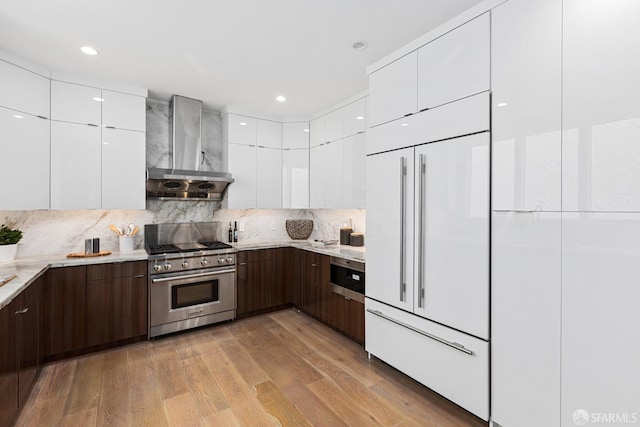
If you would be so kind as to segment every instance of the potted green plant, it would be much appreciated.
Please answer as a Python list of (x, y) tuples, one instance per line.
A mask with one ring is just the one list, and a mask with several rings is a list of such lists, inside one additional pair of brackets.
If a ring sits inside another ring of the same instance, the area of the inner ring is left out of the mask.
[(23, 235), (22, 231), (18, 229), (12, 229), (4, 224), (0, 228), (0, 262), (14, 261), (17, 249), (17, 244), (21, 239)]

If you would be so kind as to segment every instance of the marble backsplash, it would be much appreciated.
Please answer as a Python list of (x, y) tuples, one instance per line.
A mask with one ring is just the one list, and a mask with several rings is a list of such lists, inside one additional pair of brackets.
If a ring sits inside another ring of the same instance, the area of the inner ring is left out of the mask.
[(84, 239), (97, 237), (101, 239), (101, 250), (118, 250), (118, 238), (109, 228), (109, 223), (123, 226), (132, 223), (140, 227), (141, 231), (135, 238), (135, 249), (142, 249), (144, 245), (143, 225), (154, 223), (216, 221), (221, 223), (219, 240), (227, 241), (227, 233), (230, 220), (245, 224), (245, 232), (239, 232), (239, 242), (244, 243), (258, 243), (290, 240), (285, 229), (285, 219), (314, 219), (314, 230), (309, 239), (339, 239), (339, 228), (352, 221), (357, 231), (365, 232), (365, 210), (272, 210), (254, 209), (238, 210), (216, 209), (216, 203), (191, 201), (147, 201), (147, 210), (90, 210), (68, 211), (43, 210), (29, 211), (0, 211), (0, 224), (4, 223), (22, 230), (25, 234), (18, 246), (17, 259), (37, 256), (65, 254), (84, 251)]

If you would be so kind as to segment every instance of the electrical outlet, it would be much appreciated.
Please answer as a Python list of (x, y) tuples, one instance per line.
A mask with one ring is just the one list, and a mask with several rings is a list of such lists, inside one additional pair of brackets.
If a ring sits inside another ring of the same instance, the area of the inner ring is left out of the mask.
[(245, 230), (245, 223), (241, 222), (239, 224), (239, 230), (240, 232), (244, 232)]
[(276, 230), (276, 224), (277, 223), (273, 222), (271, 224), (271, 230), (274, 231)]

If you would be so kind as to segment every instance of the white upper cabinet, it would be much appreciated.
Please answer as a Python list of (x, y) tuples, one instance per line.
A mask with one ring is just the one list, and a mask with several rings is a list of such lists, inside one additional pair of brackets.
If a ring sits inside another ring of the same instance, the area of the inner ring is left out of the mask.
[(49, 209), (49, 203), (50, 137), (50, 121), (27, 114), (22, 114), (17, 111), (0, 107), (0, 158), (2, 162), (0, 169), (0, 182), (4, 182), (3, 195), (0, 201), (0, 210), (16, 210)]
[(282, 153), (282, 208), (289, 209), (304, 209), (309, 208), (309, 148), (297, 149), (284, 150)]
[(418, 50), (418, 111), (431, 108), (490, 89), (490, 13), (485, 13), (429, 43)]
[(638, 157), (640, 150), (640, 85), (637, 80), (640, 75), (640, 29), (637, 18), (640, 14), (640, 2), (630, 0), (610, 2), (599, 0), (564, 0), (563, 5), (564, 22), (563, 31), (563, 180), (563, 211), (627, 211), (640, 212), (640, 164)]
[(20, 111), (36, 116), (50, 118), (50, 80), (42, 76), (25, 69), (0, 59), (0, 106)]
[(338, 109), (328, 113), (325, 117), (325, 136), (326, 142), (330, 142), (338, 140), (343, 138), (343, 109)]
[(102, 125), (106, 127), (111, 127), (121, 129), (132, 130), (144, 132), (146, 129), (146, 99), (145, 97), (110, 91), (106, 90), (102, 90)]
[(493, 155), (492, 206), (494, 210), (516, 210), (561, 211), (561, 142), (562, 26), (562, 6), (559, 0), (543, 0), (535, 2), (518, 0), (508, 2), (492, 10), (492, 83), (492, 113)]
[(53, 80), (51, 83), (51, 120), (94, 125), (99, 126), (102, 122), (101, 116), (102, 112), (102, 93), (101, 89)]
[(310, 122), (310, 147), (316, 147), (327, 142), (326, 135), (326, 116), (322, 116)]
[(328, 172), (326, 168), (325, 160), (327, 156), (327, 144), (310, 148), (309, 161), (309, 207), (313, 209), (316, 208), (325, 208), (325, 198), (326, 176)]
[(366, 97), (349, 104), (342, 108), (343, 116), (343, 130), (344, 137), (346, 137), (361, 133), (366, 131), (366, 102), (367, 98)]
[(278, 149), (282, 149), (282, 123), (258, 119), (256, 121), (256, 146)]
[(228, 204), (228, 209), (236, 209), (255, 208), (257, 201), (257, 156), (256, 147), (252, 146), (236, 144), (229, 144), (229, 169), (233, 175), (235, 182), (229, 188), (226, 199)]
[(256, 208), (262, 208), (277, 209), (282, 208), (282, 150), (265, 147), (258, 147), (257, 150), (256, 195)]
[(310, 131), (308, 122), (294, 122), (292, 123), (282, 123), (282, 130), (283, 134), (282, 139), (282, 145), (283, 149), (309, 149), (309, 137)]
[(366, 160), (365, 147), (366, 138), (364, 133), (360, 133), (343, 139), (343, 182), (342, 186), (343, 190), (343, 208), (352, 209), (365, 209), (365, 203)]
[(340, 209), (344, 207), (343, 200), (343, 178), (344, 174), (343, 165), (343, 140), (338, 140), (326, 144), (323, 148), (325, 149), (324, 167), (325, 195), (325, 208), (336, 209)]
[(101, 192), (101, 128), (79, 124), (51, 121), (51, 209), (100, 209), (102, 201)]
[(257, 139), (257, 119), (250, 117), (242, 116), (234, 114), (227, 114), (226, 122), (227, 126), (228, 144), (238, 144), (255, 146)]
[(146, 179), (145, 168), (140, 166), (145, 164), (145, 134), (141, 132), (107, 128), (102, 130), (102, 209), (145, 209), (145, 183)]
[(417, 52), (415, 51), (376, 71), (369, 76), (369, 97), (370, 101), (369, 126), (374, 126), (417, 112), (417, 75), (418, 71)]

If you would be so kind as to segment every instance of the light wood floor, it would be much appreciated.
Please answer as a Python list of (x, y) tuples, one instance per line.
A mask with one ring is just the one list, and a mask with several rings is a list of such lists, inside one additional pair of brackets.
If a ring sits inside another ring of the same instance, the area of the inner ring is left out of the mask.
[(285, 426), (471, 426), (484, 424), (478, 419), (374, 358), (369, 360), (363, 348), (293, 308), (278, 312), (175, 335), (46, 365), (16, 425), (21, 426)]

